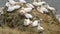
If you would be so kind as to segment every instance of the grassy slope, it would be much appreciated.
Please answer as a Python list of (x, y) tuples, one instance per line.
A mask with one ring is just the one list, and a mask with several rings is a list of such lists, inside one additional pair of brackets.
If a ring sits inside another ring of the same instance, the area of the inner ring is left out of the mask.
[[(39, 32), (35, 29), (37, 28), (32, 28), (31, 25), (29, 27), (25, 27), (23, 26), (23, 22), (25, 18), (26, 17), (24, 17), (20, 15), (19, 14), (20, 9), (13, 11), (15, 12), (9, 13), (5, 12), (6, 11), (6, 7), (4, 11), (5, 13), (4, 16), (4, 20), (3, 20), (5, 24), (2, 29), (2, 27), (0, 27), (0, 34), (37, 34)], [(32, 15), (37, 17), (37, 19), (43, 19), (41, 22), (41, 24), (45, 29), (43, 33), (44, 34), (60, 34), (60, 25), (58, 21), (51, 12), (50, 14), (49, 12), (49, 15), (45, 14), (42, 14), (37, 11), (38, 10), (34, 10), (30, 12), (31, 15), (32, 13)], [(7, 25), (11, 27), (15, 26), (14, 27), (16, 28), (9, 28), (4, 26)], [(34, 21), (34, 19), (31, 20)]]

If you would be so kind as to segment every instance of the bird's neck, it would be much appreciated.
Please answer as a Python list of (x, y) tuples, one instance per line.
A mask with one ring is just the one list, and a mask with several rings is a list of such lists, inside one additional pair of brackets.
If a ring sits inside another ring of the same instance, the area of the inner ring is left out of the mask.
[(29, 7), (27, 8), (33, 8), (31, 7), (27, 6)]
[(41, 0), (34, 0), (34, 2), (41, 2)]

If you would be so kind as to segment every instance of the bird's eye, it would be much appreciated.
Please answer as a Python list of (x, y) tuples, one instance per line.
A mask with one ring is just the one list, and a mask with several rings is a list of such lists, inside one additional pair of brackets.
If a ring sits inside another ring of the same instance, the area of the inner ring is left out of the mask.
[(46, 5), (44, 2), (42, 5)]

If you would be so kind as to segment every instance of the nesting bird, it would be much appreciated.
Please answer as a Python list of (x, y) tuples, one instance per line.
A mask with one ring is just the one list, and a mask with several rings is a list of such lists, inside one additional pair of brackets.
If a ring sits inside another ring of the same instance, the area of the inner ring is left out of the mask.
[(25, 5), (29, 8), (34, 8), (34, 6), (32, 4), (28, 3)]
[(11, 12), (15, 10), (12, 6), (9, 6), (7, 10), (9, 12)]
[(12, 7), (15, 9), (18, 9), (22, 6), (16, 5)]
[(44, 30), (44, 28), (39, 24), (37, 28), (37, 30), (40, 32), (38, 33), (42, 33)]
[(18, 5), (14, 6), (9, 6), (7, 10), (9, 12), (11, 12), (15, 10), (20, 8), (20, 6)]
[(28, 3), (24, 0), (19, 0), (21, 4), (22, 3)]
[(15, 10), (20, 8), (22, 6), (16, 5), (15, 6), (16, 2), (13, 0), (8, 0), (8, 2), (6, 4), (7, 8), (8, 7), (7, 11), (10, 12), (14, 11)]
[(27, 13), (27, 12), (31, 12), (32, 8), (26, 7), (28, 8), (23, 8), (25, 7), (21, 8)]
[(32, 4), (28, 3), (26, 5), (27, 7), (26, 8), (22, 7), (23, 10), (27, 13), (28, 12), (32, 12), (30, 11), (34, 9), (34, 6)]
[(55, 8), (48, 6), (47, 5), (47, 9), (52, 10), (50, 11), (55, 11)]
[(37, 2), (33, 2), (33, 5), (36, 6), (40, 6), (41, 4)]
[(39, 6), (42, 5), (38, 2), (37, 1), (39, 0), (34, 0), (32, 4), (35, 6)]
[(24, 15), (26, 12), (24, 10), (20, 10), (19, 14), (20, 13), (22, 15)]
[(13, 5), (17, 3), (13, 0), (8, 0), (11, 5)]
[(24, 22), (24, 26), (29, 26), (31, 23), (30, 19), (25, 19)]
[(52, 12), (55, 16), (56, 14), (56, 9), (52, 7), (51, 8), (48, 4), (43, 6), (45, 7), (45, 8), (49, 10), (49, 12)]
[(39, 22), (39, 20), (35, 20), (32, 24), (33, 28), (34, 27), (38, 26)]
[(28, 3), (26, 4), (27, 8), (23, 9), (27, 12), (29, 12), (34, 9), (34, 6), (32, 4)]
[(24, 8), (25, 7), (21, 8), (26, 12), (30, 12), (33, 8), (34, 10), (34, 6), (32, 4), (28, 3), (25, 5), (28, 7)]
[(42, 13), (47, 12), (49, 11), (44, 7), (42, 5), (41, 7), (37, 7), (37, 10)]
[(9, 2), (7, 2), (5, 6), (7, 7), (11, 6)]
[(32, 19), (33, 17), (31, 14), (25, 13), (24, 16), (29, 19)]
[(37, 1), (33, 2), (34, 7), (35, 6), (39, 6), (47, 3), (43, 1), (41, 2), (35, 2)]

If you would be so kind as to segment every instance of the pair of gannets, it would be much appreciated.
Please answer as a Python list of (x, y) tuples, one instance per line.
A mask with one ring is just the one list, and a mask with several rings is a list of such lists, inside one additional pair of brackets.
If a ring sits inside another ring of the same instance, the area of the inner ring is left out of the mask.
[(32, 24), (33, 27), (36, 27), (37, 25), (37, 29), (39, 32), (43, 32), (44, 30), (44, 28), (40, 25), (39, 20), (35, 20)]
[(43, 4), (45, 4), (47, 3), (43, 1), (41, 2), (33, 2), (34, 7), (35, 6), (39, 6)]
[(28, 12), (32, 12), (30, 11), (34, 9), (34, 6), (32, 4), (28, 3), (26, 5), (27, 7), (26, 8), (22, 7), (23, 10), (27, 13)]
[(55, 11), (55, 8), (48, 6), (47, 5), (47, 9), (52, 10), (50, 11)]
[(33, 17), (31, 14), (27, 13), (23, 10), (20, 10), (20, 14), (25, 16), (26, 18), (30, 19), (34, 18)]
[(14, 5), (16, 6), (9, 6), (7, 10), (9, 12), (11, 12), (15, 10), (20, 8), (20, 6), (18, 5)]
[(33, 21), (35, 22), (30, 21), (30, 19), (25, 19), (24, 22), (25, 27), (27, 24), (27, 26), (31, 24), (34, 28), (35, 27), (38, 26), (39, 22), (38, 24), (38, 20)]
[(41, 7), (37, 7), (37, 10), (42, 13), (47, 12), (49, 11), (44, 7), (42, 5)]
[(46, 6), (46, 7), (42, 5), (41, 7), (37, 7), (37, 10), (42, 13), (47, 12), (48, 14), (49, 11), (48, 10), (52, 11), (55, 15), (56, 11), (55, 13), (55, 8), (48, 6)]
[(33, 10), (34, 6), (32, 4), (28, 3), (26, 4), (26, 8), (22, 7), (20, 11), (20, 14), (23, 15), (27, 18), (32, 19), (34, 17), (30, 14), (27, 13), (32, 11), (30, 10)]
[(34, 17), (30, 14), (26, 13), (22, 10), (21, 10), (20, 14), (25, 16), (26, 18), (31, 19)]
[(20, 14), (25, 16), (26, 18), (30, 18), (30, 19), (34, 17), (30, 14), (27, 13), (32, 11), (31, 10), (35, 7), (31, 4), (29, 3), (28, 3), (26, 4), (27, 8), (22, 7), (20, 11)]
[(40, 24), (39, 22), (38, 24), (38, 20), (33, 21), (35, 22), (30, 21), (30, 19), (25, 19), (24, 22), (24, 26), (29, 26), (31, 23), (33, 27), (36, 27), (37, 25), (37, 29), (39, 32), (43, 32), (44, 30), (44, 29)]
[(15, 10), (20, 8), (22, 6), (17, 5), (13, 6), (11, 5), (14, 5), (16, 2), (12, 0), (7, 0), (10, 1), (6, 3), (6, 7), (8, 7), (7, 11), (10, 12), (14, 11)]
[(51, 11), (55, 11), (55, 8), (52, 7), (47, 4), (43, 5), (44, 7)]
[[(14, 5), (14, 4), (18, 3), (13, 0), (8, 0), (10, 4)], [(24, 0), (19, 0), (20, 3), (28, 3)]]

